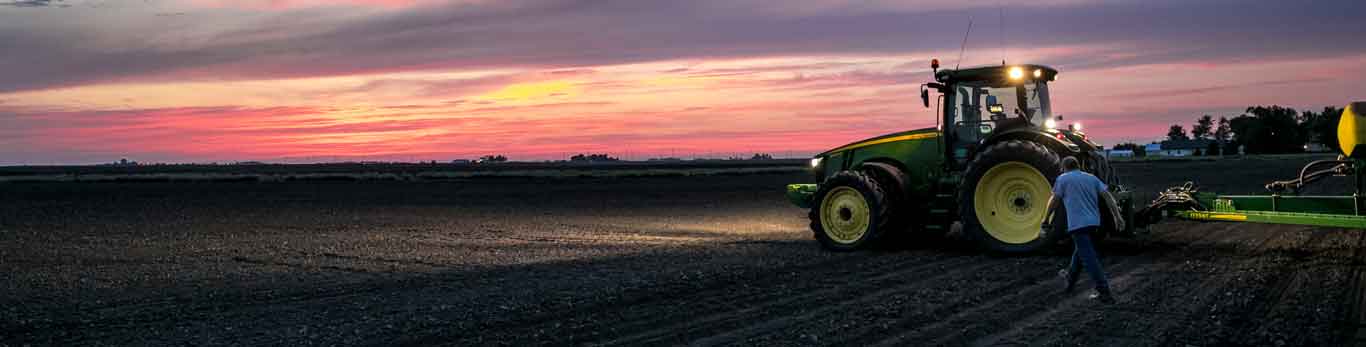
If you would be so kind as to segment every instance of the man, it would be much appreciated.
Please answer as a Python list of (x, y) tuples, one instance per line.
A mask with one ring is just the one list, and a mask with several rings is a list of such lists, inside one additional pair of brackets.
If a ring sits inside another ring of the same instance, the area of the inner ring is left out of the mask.
[[(1109, 204), (1106, 208), (1117, 206), (1106, 185), (1093, 175), (1080, 170), (1080, 164), (1075, 157), (1067, 157), (1062, 160), (1062, 165), (1065, 172), (1056, 179), (1053, 189), (1053, 195), (1048, 202), (1045, 220), (1054, 213), (1059, 202), (1065, 207), (1067, 218), (1067, 230), (1074, 243), (1074, 250), (1069, 267), (1058, 272), (1064, 283), (1064, 292), (1071, 292), (1077, 283), (1080, 268), (1085, 268), (1095, 287), (1096, 292), (1089, 297), (1108, 304), (1115, 302), (1109, 287), (1107, 279), (1091, 241), (1091, 235), (1099, 230), (1101, 224), (1100, 203), (1099, 199), (1106, 199)], [(1117, 215), (1113, 214), (1119, 224)]]

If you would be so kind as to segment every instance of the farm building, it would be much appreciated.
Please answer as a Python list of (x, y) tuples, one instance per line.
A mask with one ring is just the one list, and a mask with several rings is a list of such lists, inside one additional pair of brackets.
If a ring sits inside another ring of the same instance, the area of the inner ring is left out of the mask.
[(1158, 151), (1148, 151), (1149, 155), (1171, 156), (1176, 157), (1196, 155), (1197, 153), (1202, 154), (1207, 150), (1214, 141), (1207, 139), (1195, 139), (1193, 140), (1171, 140), (1163, 141), (1158, 147)]
[(1130, 158), (1135, 156), (1134, 150), (1118, 150), (1110, 149), (1104, 151), (1107, 158)]
[(1162, 145), (1158, 143), (1151, 143), (1144, 146), (1144, 153), (1147, 155), (1161, 155)]

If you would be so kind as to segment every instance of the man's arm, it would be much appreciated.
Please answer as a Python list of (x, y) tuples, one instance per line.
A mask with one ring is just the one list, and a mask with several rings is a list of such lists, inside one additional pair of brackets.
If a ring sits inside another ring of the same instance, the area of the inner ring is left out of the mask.
[(1040, 224), (1047, 224), (1050, 218), (1053, 214), (1058, 204), (1056, 203), (1057, 199), (1057, 195), (1051, 195), (1046, 205), (1046, 209)]
[(1126, 221), (1125, 222), (1116, 199), (1109, 190), (1104, 190), (1100, 193), (1106, 200), (1108, 204), (1106, 208), (1110, 208), (1111, 214), (1114, 218), (1116, 231), (1120, 231), (1124, 230)]

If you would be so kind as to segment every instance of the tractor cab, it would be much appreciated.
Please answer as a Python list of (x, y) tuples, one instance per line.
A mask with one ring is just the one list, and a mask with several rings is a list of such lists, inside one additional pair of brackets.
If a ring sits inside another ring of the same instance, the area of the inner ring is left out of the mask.
[[(999, 133), (1020, 129), (1033, 128), (1052, 129), (1055, 122), (1051, 109), (1047, 83), (1055, 79), (1057, 71), (1046, 66), (1034, 65), (993, 66), (954, 70), (939, 70), (935, 60), (931, 65), (935, 70), (935, 83), (928, 83), (923, 87), (936, 89), (943, 96), (940, 105), (943, 109), (940, 128), (946, 140), (945, 154), (952, 166), (961, 167), (966, 165), (983, 141)], [(929, 103), (928, 89), (922, 88), (922, 98), (927, 107)]]

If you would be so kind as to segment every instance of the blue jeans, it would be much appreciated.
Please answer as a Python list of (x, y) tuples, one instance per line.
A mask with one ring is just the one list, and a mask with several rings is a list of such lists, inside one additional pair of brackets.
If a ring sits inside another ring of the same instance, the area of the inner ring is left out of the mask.
[(1069, 232), (1074, 244), (1074, 251), (1070, 261), (1068, 275), (1074, 279), (1077, 275), (1079, 271), (1083, 266), (1089, 275), (1097, 290), (1101, 290), (1108, 291), (1109, 287), (1107, 278), (1102, 268), (1096, 252), (1090, 237), (1091, 232), (1097, 231), (1099, 227), (1091, 226), (1075, 230)]

